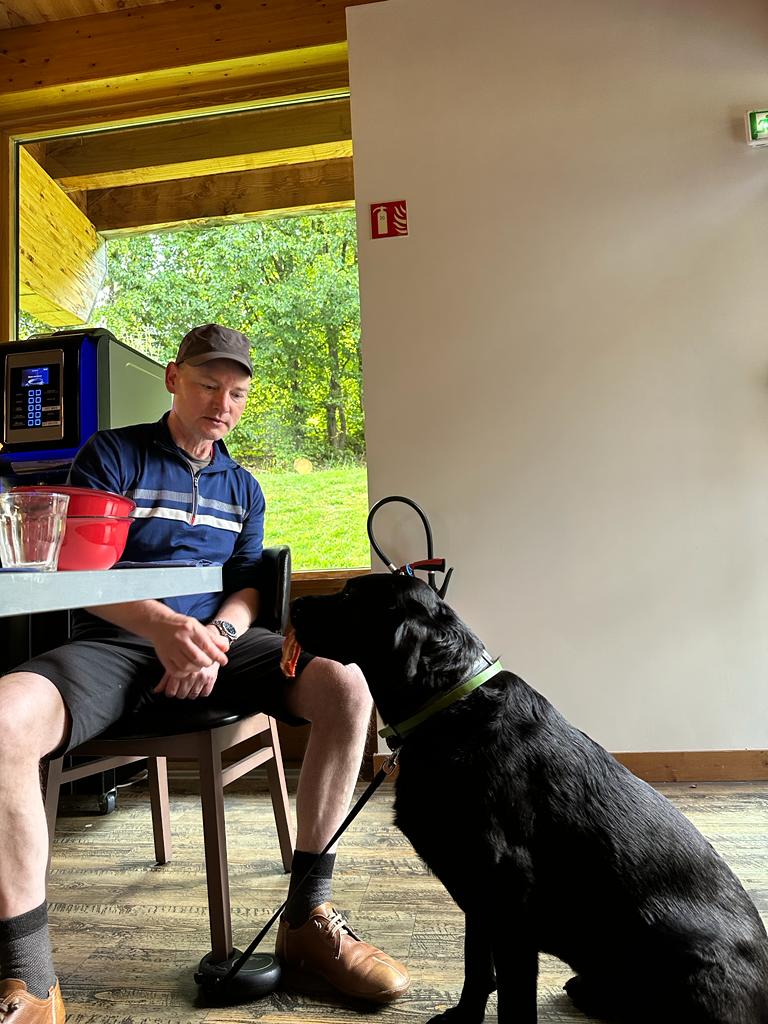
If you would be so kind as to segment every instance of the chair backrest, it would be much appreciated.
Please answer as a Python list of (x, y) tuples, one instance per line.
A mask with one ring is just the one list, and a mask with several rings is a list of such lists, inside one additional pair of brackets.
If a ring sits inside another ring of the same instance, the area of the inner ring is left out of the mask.
[(277, 632), (284, 633), (288, 623), (291, 581), (291, 554), (289, 545), (264, 548), (259, 572), (258, 586), (260, 594), (260, 608), (256, 624)]

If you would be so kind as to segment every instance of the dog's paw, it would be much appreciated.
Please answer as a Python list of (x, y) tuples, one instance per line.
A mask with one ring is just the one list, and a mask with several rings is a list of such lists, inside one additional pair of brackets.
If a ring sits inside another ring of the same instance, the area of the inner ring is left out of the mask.
[(484, 1012), (470, 1012), (465, 1008), (457, 1005), (431, 1018), (426, 1024), (482, 1024), (484, 1017)]
[(576, 975), (568, 980), (563, 987), (574, 1006), (587, 1016), (598, 1017), (604, 1019), (610, 1017), (614, 1009), (608, 996), (599, 987), (589, 983), (580, 975)]

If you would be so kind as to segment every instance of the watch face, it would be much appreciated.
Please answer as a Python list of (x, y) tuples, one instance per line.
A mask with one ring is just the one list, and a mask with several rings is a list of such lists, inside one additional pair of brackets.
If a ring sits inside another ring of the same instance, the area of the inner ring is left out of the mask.
[(231, 642), (238, 636), (235, 627), (229, 622), (222, 620), (215, 620), (213, 624), (217, 627), (222, 634), (228, 637)]

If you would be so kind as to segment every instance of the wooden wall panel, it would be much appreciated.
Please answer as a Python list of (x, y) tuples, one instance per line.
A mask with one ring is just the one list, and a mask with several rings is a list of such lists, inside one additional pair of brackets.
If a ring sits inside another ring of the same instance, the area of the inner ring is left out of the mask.
[(21, 308), (53, 326), (66, 326), (87, 321), (106, 272), (105, 244), (90, 222), (23, 148), (20, 152), (19, 255), (19, 288)]

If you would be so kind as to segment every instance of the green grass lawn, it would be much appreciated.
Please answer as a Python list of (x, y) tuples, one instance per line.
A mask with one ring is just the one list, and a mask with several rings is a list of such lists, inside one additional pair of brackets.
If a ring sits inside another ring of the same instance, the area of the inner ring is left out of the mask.
[(303, 476), (293, 471), (279, 472), (258, 471), (254, 473), (262, 486), (266, 499), (265, 546), (286, 542), (291, 546), (293, 570), (350, 568), (370, 566), (370, 551), (366, 531), (366, 522), (368, 510), (367, 475), (365, 466), (314, 471)]

